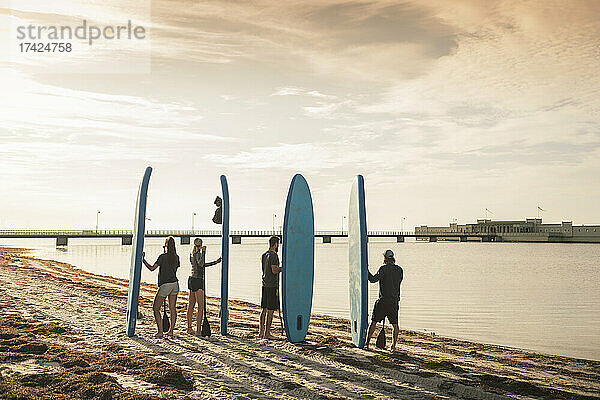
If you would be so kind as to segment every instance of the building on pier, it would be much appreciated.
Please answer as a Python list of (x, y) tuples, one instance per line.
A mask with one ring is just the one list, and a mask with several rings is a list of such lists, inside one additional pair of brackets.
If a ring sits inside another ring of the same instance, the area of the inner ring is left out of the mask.
[[(570, 221), (564, 221), (560, 223), (543, 223), (541, 218), (528, 218), (524, 220), (496, 221), (489, 219), (478, 219), (476, 223), (466, 224), (451, 223), (445, 227), (431, 227), (424, 225), (415, 228), (416, 234), (433, 236), (437, 234), (448, 235), (456, 232), (458, 237), (462, 235), (468, 236), (474, 234), (486, 234), (494, 236), (496, 241), (519, 242), (568, 242), (591, 243), (600, 243), (600, 225), (575, 225)], [(447, 240), (456, 240), (454, 237)]]

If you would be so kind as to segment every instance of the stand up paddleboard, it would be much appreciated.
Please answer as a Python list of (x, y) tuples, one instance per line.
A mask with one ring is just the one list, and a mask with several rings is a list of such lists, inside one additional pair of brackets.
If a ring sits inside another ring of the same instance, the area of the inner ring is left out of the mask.
[(147, 193), (152, 167), (147, 167), (139, 187), (136, 208), (133, 232), (132, 251), (128, 294), (127, 313), (127, 336), (131, 337), (135, 335), (135, 330), (138, 311), (142, 263), (142, 257), (144, 245)]
[(349, 264), (349, 291), (350, 317), (352, 340), (355, 346), (359, 348), (363, 348), (366, 340), (368, 325), (368, 260), (366, 214), (364, 183), (364, 178), (359, 174), (355, 179), (352, 186), (349, 203), (348, 222)]
[(229, 195), (227, 179), (223, 174), (220, 178), (222, 189), (222, 246), (221, 255), (222, 259), (221, 268), (221, 300), (220, 323), (220, 329), (221, 335), (227, 335), (228, 311), (228, 287), (229, 253)]
[(288, 193), (284, 218), (283, 231), (282, 258), (282, 305), (286, 336), (289, 341), (293, 343), (301, 342), (305, 339), (309, 325), (312, 305), (314, 274), (314, 217), (312, 200), (308, 184), (302, 175), (296, 174), (292, 180)]

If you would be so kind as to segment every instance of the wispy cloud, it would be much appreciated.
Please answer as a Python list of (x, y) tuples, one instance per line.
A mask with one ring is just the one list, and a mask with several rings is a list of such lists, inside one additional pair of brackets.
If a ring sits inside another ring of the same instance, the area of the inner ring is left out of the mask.
[(190, 138), (207, 141), (226, 142), (238, 140), (230, 137), (198, 132), (196, 126), (203, 118), (198, 109), (185, 103), (161, 103), (142, 97), (118, 94), (118, 95), (70, 89), (40, 83), (27, 78), (21, 74), (4, 72), (1, 78), (2, 85), (8, 92), (20, 95), (2, 97), (0, 101), (0, 118), (3, 122), (3, 130), (17, 133), (38, 135), (45, 132), (53, 140), (59, 135), (65, 139), (85, 136), (104, 137), (113, 139), (124, 139), (142, 135), (145, 141), (154, 141), (163, 142), (175, 139)]
[(317, 90), (309, 90), (296, 87), (282, 87), (272, 94), (270, 96), (303, 96), (315, 98), (320, 99), (336, 99), (337, 96), (329, 94), (322, 93)]

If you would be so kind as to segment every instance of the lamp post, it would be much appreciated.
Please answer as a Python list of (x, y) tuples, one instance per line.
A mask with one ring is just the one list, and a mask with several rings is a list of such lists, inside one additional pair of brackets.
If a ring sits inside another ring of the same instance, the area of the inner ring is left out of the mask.
[(275, 234), (275, 220), (277, 216), (276, 213), (273, 213), (272, 223), (272, 227), (273, 235)]
[(99, 220), (100, 210), (97, 210), (96, 219), (96, 233), (98, 233)]
[(344, 221), (347, 217), (344, 215), (343, 214), (341, 221), (341, 233), (343, 236), (344, 226)]
[(196, 212), (193, 212), (192, 215), (192, 227), (191, 229), (193, 233), (194, 230), (194, 224), (195, 220)]
[(401, 217), (401, 232), (404, 232), (404, 222), (406, 219), (406, 217)]

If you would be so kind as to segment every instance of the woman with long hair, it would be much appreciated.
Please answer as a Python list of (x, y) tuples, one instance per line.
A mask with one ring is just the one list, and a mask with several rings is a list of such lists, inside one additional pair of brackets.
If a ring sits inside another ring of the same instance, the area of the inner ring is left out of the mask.
[[(155, 337), (162, 338), (164, 334), (173, 337), (173, 333), (177, 316), (176, 309), (176, 303), (179, 290), (179, 286), (176, 272), (180, 265), (179, 257), (176, 252), (174, 237), (168, 237), (163, 247), (164, 253), (160, 255), (153, 265), (149, 264), (144, 257), (143, 263), (151, 272), (159, 268), (158, 279), (158, 290), (155, 297), (153, 305), (153, 311), (158, 330), (158, 332)], [(163, 332), (163, 326), (160, 308), (168, 296), (171, 325), (169, 332)]]
[(195, 305), (199, 305), (196, 319), (197, 323), (196, 335), (199, 336), (201, 332), (202, 321), (204, 320), (205, 306), (204, 307), (205, 289), (205, 268), (217, 264), (222, 261), (220, 256), (216, 261), (208, 262), (205, 261), (206, 248), (200, 238), (194, 239), (194, 246), (190, 254), (190, 260), (192, 267), (192, 273), (188, 280), (189, 298), (187, 313), (187, 334), (194, 334), (193, 325), (193, 316)]

